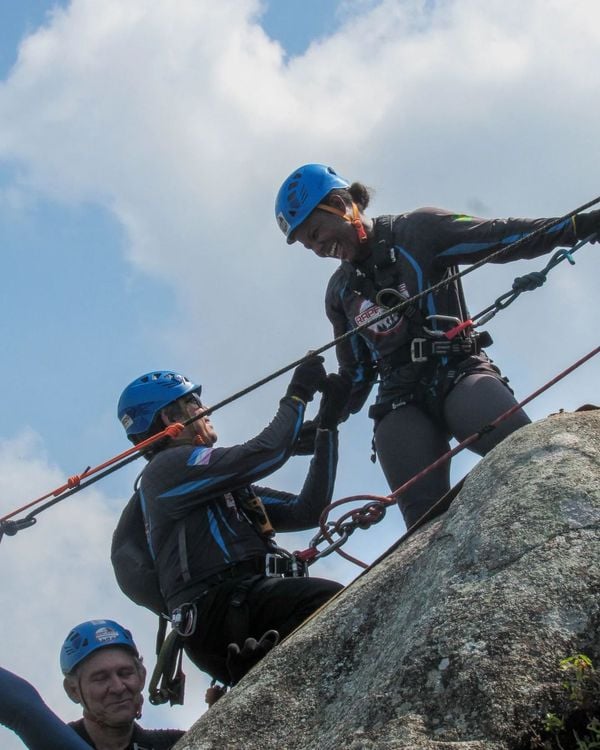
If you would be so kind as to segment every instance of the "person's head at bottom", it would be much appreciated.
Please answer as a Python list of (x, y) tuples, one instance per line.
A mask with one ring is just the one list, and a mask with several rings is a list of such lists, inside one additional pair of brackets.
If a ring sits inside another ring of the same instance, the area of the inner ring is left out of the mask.
[(91, 620), (79, 624), (70, 631), (62, 646), (60, 656), (61, 669), (64, 675), (64, 689), (71, 700), (82, 706), (85, 729), (92, 738), (107, 734), (132, 735), (135, 718), (140, 718), (143, 701), (142, 691), (145, 683), (146, 672), (130, 631), (112, 620)]

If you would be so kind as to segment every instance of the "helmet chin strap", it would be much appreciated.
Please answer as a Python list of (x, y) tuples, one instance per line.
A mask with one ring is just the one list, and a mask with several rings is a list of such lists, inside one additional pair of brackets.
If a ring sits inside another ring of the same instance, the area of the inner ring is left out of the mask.
[[(80, 701), (84, 711), (84, 717), (90, 722), (102, 729), (109, 727), (107, 723), (90, 709), (85, 699), (80, 684), (79, 694), (80, 692)], [(140, 693), (139, 705), (137, 706), (135, 718), (137, 720), (141, 719), (142, 715), (143, 696)]]
[(352, 202), (352, 216), (332, 206), (321, 203), (316, 206), (318, 208), (339, 216), (354, 226), (357, 233), (358, 239), (360, 243), (365, 243), (368, 239), (368, 237), (363, 224), (360, 218), (360, 214), (356, 203)]
[[(90, 709), (86, 701), (85, 700), (83, 692), (81, 688), (81, 683), (79, 679), (79, 692), (81, 705), (84, 709), (84, 715), (87, 720), (96, 725), (102, 729), (109, 727), (107, 723), (94, 713)], [(135, 717), (136, 721), (142, 718), (143, 695), (140, 692)]]
[(195, 434), (192, 440), (193, 445), (210, 447), (216, 443), (211, 434), (209, 434), (205, 426), (203, 419), (202, 418), (194, 424)]

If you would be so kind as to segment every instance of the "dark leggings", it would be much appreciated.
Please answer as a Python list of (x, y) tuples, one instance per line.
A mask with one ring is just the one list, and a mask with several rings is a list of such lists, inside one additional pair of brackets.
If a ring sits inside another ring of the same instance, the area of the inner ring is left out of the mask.
[(33, 686), (22, 678), (0, 667), (0, 723), (13, 730), (30, 750), (90, 750), (90, 746), (76, 734), (74, 730), (63, 722), (49, 709)]
[(305, 577), (291, 578), (260, 578), (252, 585), (240, 607), (231, 607), (231, 602), (235, 586), (226, 586), (215, 592), (199, 611), (198, 626), (195, 634), (185, 640), (186, 653), (198, 667), (225, 683), (228, 679), (225, 661), (228, 643), (236, 642), (241, 646), (246, 638), (252, 637), (258, 640), (267, 630), (276, 629), (282, 640), (342, 588), (342, 584), (326, 579)]
[[(410, 404), (391, 411), (378, 423), (375, 434), (376, 450), (390, 489), (395, 490), (450, 449), (449, 440), (452, 436), (460, 442), (485, 426), (517, 403), (509, 388), (500, 379), (488, 374), (471, 374), (460, 380), (447, 397), (443, 405), (444, 425), (434, 420), (420, 405)], [(408, 530), (449, 488), (449, 461), (421, 479), (399, 496), (398, 502)], [(509, 434), (531, 422), (523, 410), (519, 411), (500, 423), (497, 427), (468, 447), (482, 457)]]

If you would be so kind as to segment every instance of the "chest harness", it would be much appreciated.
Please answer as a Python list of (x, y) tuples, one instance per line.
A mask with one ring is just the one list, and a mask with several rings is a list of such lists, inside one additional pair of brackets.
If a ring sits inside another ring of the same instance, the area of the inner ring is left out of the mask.
[[(274, 539), (275, 530), (270, 521), (262, 500), (254, 494), (250, 486), (224, 495), (233, 499), (239, 512), (255, 529), (266, 543), (268, 552), (263, 556), (237, 562), (218, 572), (199, 581), (190, 601), (183, 603), (172, 610), (170, 618), (172, 630), (166, 638), (166, 619), (160, 618), (159, 631), (157, 635), (157, 662), (149, 683), (149, 699), (154, 706), (168, 702), (172, 705), (183, 703), (185, 678), (182, 668), (182, 655), (185, 639), (194, 635), (198, 626), (198, 607), (210, 590), (222, 584), (233, 584), (229, 601), (228, 624), (232, 631), (234, 641), (243, 643), (247, 633), (247, 612), (244, 606), (248, 595), (255, 584), (263, 578), (303, 577), (308, 576), (308, 563), (277, 545)], [(212, 688), (217, 680), (227, 683), (228, 679), (220, 659), (208, 658), (203, 668), (213, 677)]]
[(262, 500), (253, 493), (250, 486), (224, 495), (233, 499), (239, 512), (258, 533), (265, 542), (268, 552), (263, 556), (237, 562), (218, 572), (199, 581), (199, 589), (193, 597), (194, 601), (180, 605), (173, 610), (171, 616), (172, 627), (183, 637), (192, 635), (196, 628), (197, 615), (195, 601), (200, 599), (211, 589), (223, 583), (239, 578), (241, 583), (236, 587), (231, 603), (232, 607), (241, 607), (252, 584), (261, 577), (299, 577), (308, 576), (308, 566), (293, 554), (278, 546), (274, 540), (275, 530), (270, 521)]
[[(470, 327), (466, 305), (461, 285), (455, 284), (461, 316), (425, 315), (419, 306), (412, 304), (407, 306), (401, 311), (407, 321), (411, 340), (394, 352), (377, 360), (378, 369), (384, 378), (398, 365), (413, 363), (424, 363), (433, 358), (463, 358), (480, 353), (482, 348), (492, 343), (491, 336), (486, 332), (474, 332)], [(380, 216), (375, 227), (376, 234), (372, 253), (366, 261), (358, 264), (342, 263), (348, 289), (383, 308), (392, 308), (400, 304), (405, 298), (399, 290), (402, 279), (401, 269), (394, 246), (393, 216)], [(456, 272), (456, 267), (449, 267), (447, 272), (450, 276)]]
[[(454, 283), (459, 314), (455, 316), (435, 314), (426, 316), (419, 304), (411, 304), (404, 307), (401, 312), (407, 321), (409, 340), (390, 353), (377, 359), (375, 363), (383, 383), (399, 368), (406, 366), (412, 367), (419, 382), (400, 397), (374, 404), (369, 411), (369, 416), (378, 421), (391, 410), (415, 401), (431, 402), (431, 396), (445, 395), (460, 377), (460, 362), (472, 356), (480, 354), (482, 349), (492, 344), (492, 339), (488, 332), (475, 332), (471, 326), (461, 283)], [(387, 215), (377, 218), (372, 251), (368, 259), (355, 265), (344, 261), (342, 266), (347, 286), (354, 293), (383, 308), (393, 308), (403, 302), (407, 295), (400, 291), (403, 280), (401, 266), (396, 252), (393, 229), (394, 216)], [(452, 275), (456, 273), (456, 267), (449, 267), (445, 273)]]

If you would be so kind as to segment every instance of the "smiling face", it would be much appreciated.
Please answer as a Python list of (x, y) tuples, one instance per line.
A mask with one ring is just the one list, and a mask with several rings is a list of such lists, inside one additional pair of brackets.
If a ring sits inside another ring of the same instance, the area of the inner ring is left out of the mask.
[[(359, 262), (365, 259), (369, 253), (368, 244), (359, 241), (356, 229), (344, 216), (317, 207), (294, 232), (294, 241), (298, 241), (320, 257), (328, 257), (351, 262)], [(349, 215), (351, 210), (339, 196), (333, 195), (330, 200), (331, 206), (336, 209), (342, 214)]]
[(95, 723), (110, 727), (126, 727), (131, 725), (140, 712), (143, 700), (142, 695), (145, 679), (145, 669), (129, 649), (116, 646), (99, 649), (81, 663), (75, 674), (65, 678), (65, 688), (70, 697), (84, 706), (84, 716), (92, 719)]

